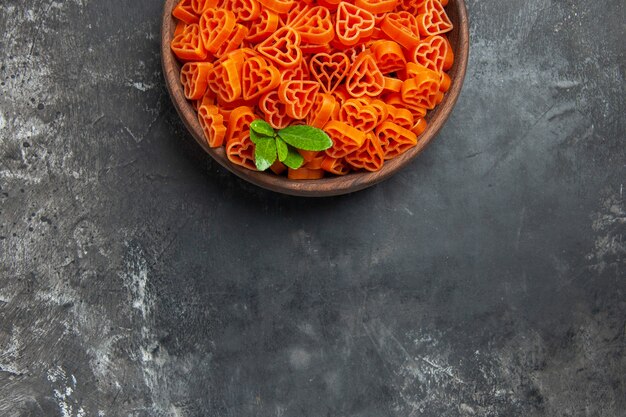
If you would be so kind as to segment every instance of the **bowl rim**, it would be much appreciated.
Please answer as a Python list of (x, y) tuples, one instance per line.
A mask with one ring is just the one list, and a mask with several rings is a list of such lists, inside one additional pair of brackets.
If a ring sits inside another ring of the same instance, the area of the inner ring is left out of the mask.
[(170, 49), (170, 45), (176, 24), (171, 12), (179, 0), (165, 0), (163, 12), (161, 34), (161, 60), (166, 87), (176, 110), (187, 129), (204, 151), (222, 166), (239, 177), (253, 184), (272, 191), (295, 196), (314, 197), (335, 196), (359, 191), (379, 183), (391, 177), (417, 157), (436, 136), (447, 120), (460, 95), (466, 73), (469, 53), (469, 26), (465, 0), (450, 0), (446, 8), (455, 7), (457, 12), (457, 21), (454, 30), (458, 30), (458, 39), (455, 46), (455, 62), (450, 72), (454, 72), (451, 85), (442, 102), (427, 115), (428, 127), (421, 135), (417, 145), (396, 158), (386, 161), (382, 169), (376, 172), (361, 172), (351, 173), (345, 176), (327, 177), (317, 180), (293, 180), (267, 172), (253, 171), (229, 162), (224, 147), (210, 148), (204, 138), (203, 132), (191, 103), (185, 98), (182, 85), (179, 81), (180, 64)]

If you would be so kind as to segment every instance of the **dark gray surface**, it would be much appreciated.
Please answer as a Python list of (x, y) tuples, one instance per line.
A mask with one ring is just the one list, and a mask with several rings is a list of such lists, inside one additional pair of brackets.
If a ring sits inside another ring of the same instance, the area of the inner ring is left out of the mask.
[(163, 85), (159, 59), (160, 1), (82, 0), (0, 0), (0, 185), (0, 416), (274, 416), (278, 417), (475, 416), (626, 416), (625, 358), (626, 182), (625, 1), (469, 0), (472, 44), (466, 87), (452, 117), (432, 146), (409, 167), (388, 182), (351, 196), (320, 200), (283, 197), (245, 184), (202, 155), (177, 118)]

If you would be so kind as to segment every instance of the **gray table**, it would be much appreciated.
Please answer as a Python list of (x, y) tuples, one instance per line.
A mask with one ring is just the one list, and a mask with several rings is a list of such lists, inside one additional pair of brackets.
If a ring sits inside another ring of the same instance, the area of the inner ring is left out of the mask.
[(317, 201), (285, 197), (247, 185), (206, 158), (187, 134), (172, 107), (161, 77), (159, 50), (160, 0), (0, 0), (0, 368), (0, 416), (282, 416), (286, 417), (471, 416), (624, 416), (626, 408), (625, 312), (626, 230), (625, 1), (469, 0), (472, 43), (466, 86), (452, 117), (433, 145), (409, 167), (384, 184), (354, 195)]

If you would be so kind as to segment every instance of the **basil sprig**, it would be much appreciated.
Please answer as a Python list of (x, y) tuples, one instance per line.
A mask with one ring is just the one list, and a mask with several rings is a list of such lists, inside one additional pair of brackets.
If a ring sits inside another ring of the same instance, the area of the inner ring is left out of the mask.
[(274, 164), (277, 159), (290, 168), (297, 169), (303, 165), (304, 159), (296, 149), (311, 151), (323, 151), (333, 146), (332, 140), (323, 130), (305, 125), (298, 125), (292, 126), (276, 131), (266, 122), (258, 118), (250, 124), (250, 137), (255, 146), (255, 162), (256, 166), (259, 171), (265, 171)]

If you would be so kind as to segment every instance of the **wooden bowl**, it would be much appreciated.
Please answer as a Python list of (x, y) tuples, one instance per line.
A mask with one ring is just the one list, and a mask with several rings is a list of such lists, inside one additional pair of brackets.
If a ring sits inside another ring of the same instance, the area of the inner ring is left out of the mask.
[(231, 163), (227, 158), (224, 147), (210, 148), (205, 141), (203, 132), (190, 102), (186, 100), (179, 78), (181, 65), (171, 51), (170, 46), (176, 24), (171, 12), (179, 0), (166, 0), (163, 14), (162, 29), (162, 63), (166, 84), (175, 106), (184, 123), (199, 145), (221, 165), (238, 176), (261, 187), (277, 192), (299, 196), (318, 197), (339, 195), (358, 191), (376, 184), (392, 176), (417, 156), (435, 137), (449, 116), (461, 91), (467, 66), (469, 46), (469, 34), (467, 13), (464, 0), (449, 0), (446, 10), (454, 26), (454, 30), (447, 34), (455, 55), (454, 65), (448, 72), (453, 83), (443, 100), (433, 111), (429, 111), (427, 116), (428, 126), (419, 138), (418, 145), (392, 160), (387, 161), (379, 172), (363, 172), (351, 173), (342, 177), (329, 177), (317, 180), (290, 180), (282, 176), (277, 176), (270, 172), (256, 172)]

